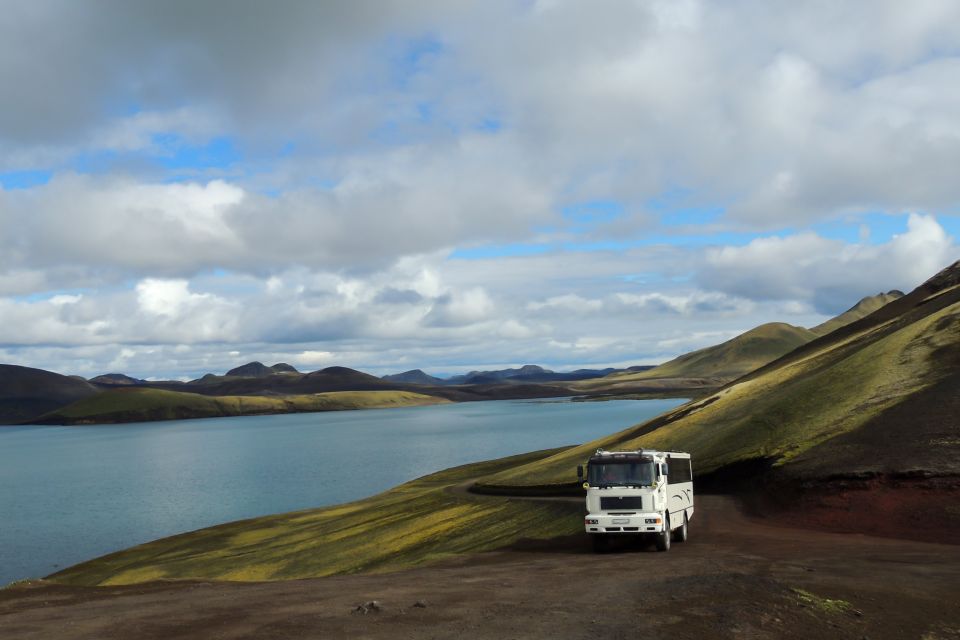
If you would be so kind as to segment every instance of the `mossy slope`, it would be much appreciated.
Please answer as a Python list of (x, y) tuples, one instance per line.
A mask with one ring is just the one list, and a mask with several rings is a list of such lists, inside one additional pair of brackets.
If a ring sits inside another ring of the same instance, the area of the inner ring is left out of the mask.
[(809, 330), (818, 336), (823, 336), (869, 315), (890, 303), (903, 297), (903, 293), (896, 290), (864, 298), (845, 312)]
[(582, 382), (576, 385), (577, 390), (590, 393), (611, 392), (634, 386), (646, 389), (671, 388), (695, 389), (706, 386), (718, 387), (771, 362), (803, 345), (863, 318), (902, 296), (901, 292), (891, 291), (862, 299), (849, 310), (814, 328), (808, 329), (783, 323), (769, 323), (754, 328), (723, 343), (685, 354), (649, 370), (638, 372), (618, 372), (602, 378)]
[(728, 378), (737, 377), (769, 362), (816, 337), (810, 330), (783, 323), (768, 323), (755, 328), (721, 344), (686, 354), (652, 369), (631, 375), (636, 379), (645, 379), (675, 377), (717, 377)]
[(483, 551), (507, 545), (521, 538), (543, 538), (575, 533), (582, 527), (580, 505), (559, 502), (549, 503), (472, 498), (447, 490), (469, 479), (527, 463), (556, 452), (551, 450), (463, 466), (426, 476), (367, 499), (340, 506), (283, 514), (230, 523), (153, 542), (71, 567), (51, 577), (54, 582), (82, 585), (126, 584), (162, 579), (215, 579), (248, 581), (304, 578), (343, 573), (392, 570), (455, 554)]
[(445, 403), (444, 399), (407, 391), (346, 391), (284, 396), (207, 396), (198, 394), (137, 387), (124, 387), (105, 391), (95, 396), (86, 398), (42, 417), (37, 422), (51, 424), (117, 423), (231, 416), (409, 406)]

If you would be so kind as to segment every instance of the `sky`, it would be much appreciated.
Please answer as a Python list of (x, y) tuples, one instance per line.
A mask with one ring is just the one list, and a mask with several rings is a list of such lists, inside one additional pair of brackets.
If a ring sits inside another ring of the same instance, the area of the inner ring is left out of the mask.
[(960, 257), (960, 3), (949, 0), (833, 2), (652, 0), (583, 2), (550, 0), (277, 2), (237, 1), (8, 0), (0, 17), (0, 361), (90, 377), (112, 371), (145, 378), (192, 378), (254, 360), (289, 363), (306, 372), (339, 364), (381, 375), (417, 368), (441, 375), (533, 363), (557, 370), (658, 363), (774, 320), (810, 327), (883, 290), (908, 291)]

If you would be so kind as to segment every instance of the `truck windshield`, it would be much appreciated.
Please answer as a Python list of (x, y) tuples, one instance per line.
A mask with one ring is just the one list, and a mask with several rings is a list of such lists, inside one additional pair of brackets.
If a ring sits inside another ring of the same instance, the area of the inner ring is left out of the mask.
[(623, 462), (595, 463), (591, 462), (588, 468), (588, 481), (591, 486), (617, 486), (640, 485), (652, 485), (654, 476), (654, 466), (652, 462)]

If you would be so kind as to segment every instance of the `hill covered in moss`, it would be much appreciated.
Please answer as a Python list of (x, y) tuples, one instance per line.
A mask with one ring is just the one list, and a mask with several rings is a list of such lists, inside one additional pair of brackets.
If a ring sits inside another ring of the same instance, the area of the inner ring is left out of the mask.
[(808, 329), (780, 322), (763, 324), (722, 343), (688, 353), (648, 370), (635, 372), (618, 372), (599, 379), (585, 381), (575, 385), (578, 390), (590, 394), (623, 392), (633, 389), (640, 391), (651, 391), (659, 389), (685, 389), (695, 392), (705, 389), (715, 388), (751, 372), (818, 338), (864, 317), (904, 295), (896, 290), (862, 299), (849, 310), (812, 329)]
[(139, 422), (166, 420), (342, 410), (428, 405), (450, 402), (444, 399), (414, 392), (395, 390), (339, 391), (311, 394), (279, 396), (211, 396), (158, 389), (127, 387), (107, 390), (40, 417), (35, 422), (41, 424), (93, 424)]

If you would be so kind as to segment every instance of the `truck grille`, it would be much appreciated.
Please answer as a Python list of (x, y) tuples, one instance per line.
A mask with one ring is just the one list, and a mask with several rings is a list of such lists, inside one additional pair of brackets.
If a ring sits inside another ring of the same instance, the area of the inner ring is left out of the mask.
[(643, 500), (642, 496), (625, 496), (623, 497), (600, 497), (600, 503), (601, 509), (605, 511), (614, 510), (636, 509), (643, 510)]

